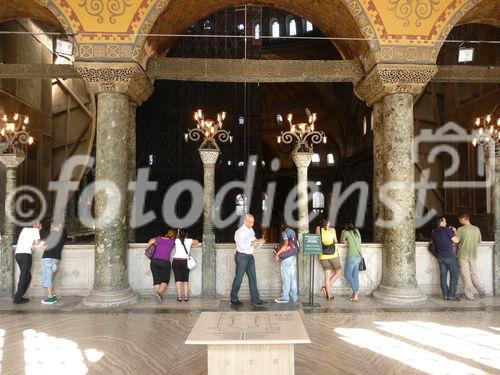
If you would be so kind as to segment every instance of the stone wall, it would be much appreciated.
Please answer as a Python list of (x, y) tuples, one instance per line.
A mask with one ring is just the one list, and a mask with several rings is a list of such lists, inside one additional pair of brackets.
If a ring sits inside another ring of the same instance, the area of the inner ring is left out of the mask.
[[(94, 245), (65, 245), (60, 269), (56, 277), (56, 288), (57, 294), (63, 296), (67, 295), (86, 296), (93, 285), (94, 273)], [(281, 282), (278, 264), (272, 260), (272, 247), (268, 245), (255, 252), (258, 283), (261, 294), (265, 298), (274, 298), (278, 296), (281, 288)], [(144, 255), (145, 244), (131, 244), (129, 249), (128, 266), (129, 281), (131, 288), (141, 295), (152, 294), (152, 278), (149, 269), (149, 261)], [(417, 277), (418, 285), (424, 294), (440, 295), (439, 280), (439, 272), (437, 262), (427, 250), (427, 243), (416, 242)], [(370, 294), (378, 285), (381, 279), (381, 267), (382, 257), (380, 244), (367, 243), (363, 245), (363, 252), (367, 266), (367, 271), (360, 274), (361, 294)], [(217, 294), (222, 297), (228, 298), (234, 273), (234, 244), (217, 244)], [(493, 291), (492, 259), (494, 242), (482, 242), (479, 248), (478, 255), (478, 275), (485, 288), (487, 294), (491, 295)], [(38, 251), (34, 256), (32, 272), (33, 279), (27, 295), (33, 297), (40, 297), (44, 294), (39, 273), (40, 255)], [(193, 296), (201, 296), (201, 248), (193, 248), (193, 254), (200, 265), (191, 272), (191, 292)], [(333, 290), (334, 294), (346, 295), (351, 293), (347, 282), (343, 276), (335, 285)], [(315, 256), (315, 292), (319, 293), (322, 282), (323, 272)], [(248, 285), (245, 277), (240, 294), (241, 299), (249, 297)], [(343, 266), (347, 249), (345, 245), (339, 245)], [(175, 294), (173, 283), (174, 279), (172, 273), (167, 295)], [(459, 291), (463, 290), (463, 283), (460, 277), (459, 282)], [(19, 271), (16, 265), (16, 281)], [(301, 298), (306, 298), (307, 292)]]

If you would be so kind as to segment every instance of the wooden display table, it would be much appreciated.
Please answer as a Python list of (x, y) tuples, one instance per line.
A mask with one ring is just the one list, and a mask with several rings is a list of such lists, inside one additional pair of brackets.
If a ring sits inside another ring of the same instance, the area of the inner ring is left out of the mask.
[(294, 344), (308, 344), (310, 340), (297, 311), (278, 311), (274, 312), (202, 312), (185, 343), (191, 345), (208, 345), (208, 375), (227, 375), (231, 374), (246, 375), (263, 375), (267, 374), (278, 375), (294, 375)]

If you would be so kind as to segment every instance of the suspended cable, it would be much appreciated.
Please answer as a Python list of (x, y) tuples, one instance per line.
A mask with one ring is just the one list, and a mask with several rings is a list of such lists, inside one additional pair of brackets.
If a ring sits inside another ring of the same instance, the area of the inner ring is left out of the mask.
[[(60, 36), (69, 36), (74, 37), (79, 36), (92, 37), (107, 36), (105, 37), (118, 36), (122, 38), (128, 35), (135, 37), (159, 37), (192, 38), (232, 38), (239, 39), (243, 38), (248, 39), (253, 39), (254, 35), (238, 35), (234, 34), (230, 35), (224, 34), (180, 34), (158, 33), (140, 33), (136, 34), (126, 33), (100, 33), (92, 32), (72, 33), (50, 32), (11, 31), (0, 31), (0, 35), (13, 34), (45, 35)], [(281, 36), (278, 38), (271, 36), (260, 35), (258, 39), (279, 39), (302, 40), (315, 40), (348, 41), (364, 41), (368, 42), (372, 41), (377, 42), (392, 41), (392, 39), (386, 38), (345, 37), (297, 36)], [(430, 39), (423, 38), (411, 41), (414, 45), (416, 41), (424, 42), (461, 43), (471, 43), (500, 44), (500, 40), (459, 40), (437, 39)]]

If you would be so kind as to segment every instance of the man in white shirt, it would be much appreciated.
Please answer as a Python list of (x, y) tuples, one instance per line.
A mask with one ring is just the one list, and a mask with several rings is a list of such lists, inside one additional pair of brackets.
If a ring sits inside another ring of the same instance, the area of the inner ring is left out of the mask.
[(252, 305), (263, 305), (265, 302), (261, 300), (257, 286), (255, 264), (255, 260), (253, 254), (255, 245), (262, 245), (265, 241), (262, 239), (256, 239), (253, 228), (254, 222), (254, 218), (251, 214), (247, 214), (243, 225), (235, 232), (236, 252), (235, 257), (236, 269), (231, 291), (231, 304), (234, 306), (241, 306), (244, 304), (238, 299), (238, 295), (245, 272), (248, 276)]
[(14, 304), (21, 304), (29, 302), (29, 298), (23, 298), (30, 284), (32, 276), (31, 274), (32, 256), (32, 251), (35, 245), (39, 243), (40, 239), (40, 230), (43, 226), (37, 222), (31, 227), (23, 228), (19, 236), (15, 252), (15, 259), (20, 269), (20, 275), (16, 292), (13, 300)]

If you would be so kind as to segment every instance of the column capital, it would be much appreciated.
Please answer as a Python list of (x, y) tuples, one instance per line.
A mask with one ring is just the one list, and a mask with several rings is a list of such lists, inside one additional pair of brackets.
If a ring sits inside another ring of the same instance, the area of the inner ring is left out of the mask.
[(220, 153), (218, 150), (214, 149), (201, 149), (201, 148), (198, 150), (204, 166), (214, 166), (217, 160)]
[(140, 65), (136, 63), (119, 62), (117, 63), (91, 62), (81, 62), (79, 61), (74, 63), (74, 68), (84, 80), (89, 91), (95, 94), (103, 92), (118, 92), (129, 96), (132, 101), (139, 105), (143, 103), (153, 92), (153, 85), (151, 80)]
[(312, 160), (312, 153), (306, 152), (293, 152), (292, 154), (292, 158), (297, 168), (308, 168)]
[(0, 162), (7, 168), (15, 168), (19, 166), (25, 159), (25, 155), (11, 154), (3, 154), (1, 155), (0, 156)]
[(385, 96), (389, 94), (400, 93), (406, 93), (414, 95), (419, 94), (438, 70), (436, 65), (400, 64), (377, 64), (371, 70), (354, 88), (355, 94), (369, 106), (380, 100)]

